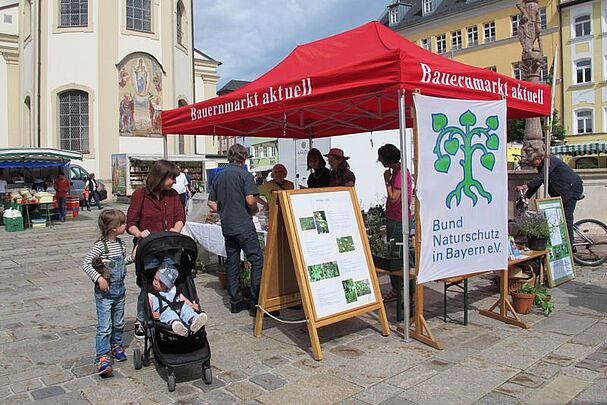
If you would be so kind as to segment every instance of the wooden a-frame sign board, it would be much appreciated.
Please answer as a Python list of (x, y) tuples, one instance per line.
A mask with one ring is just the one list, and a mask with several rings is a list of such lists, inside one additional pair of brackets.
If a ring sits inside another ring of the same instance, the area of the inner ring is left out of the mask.
[[(318, 328), (377, 310), (383, 336), (389, 336), (389, 326), (358, 200), (354, 189), (346, 186), (317, 189), (276, 191), (270, 204), (270, 219), (258, 305), (268, 312), (299, 305), (303, 306), (314, 358), (319, 361), (323, 358), (318, 332)], [(254, 336), (259, 337), (262, 333), (264, 313), (258, 308), (255, 323)]]

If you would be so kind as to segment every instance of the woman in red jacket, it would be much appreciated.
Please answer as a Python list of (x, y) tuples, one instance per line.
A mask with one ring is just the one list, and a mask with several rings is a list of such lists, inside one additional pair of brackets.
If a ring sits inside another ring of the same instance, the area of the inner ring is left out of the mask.
[[(185, 216), (184, 209), (178, 194), (172, 187), (179, 172), (176, 165), (166, 160), (158, 160), (147, 175), (145, 187), (137, 190), (133, 193), (127, 215), (127, 231), (134, 236), (135, 246), (140, 239), (148, 236), (152, 233), (165, 231), (180, 232), (185, 223)], [(137, 319), (135, 327), (135, 338), (144, 339), (143, 318), (146, 297), (142, 290), (139, 295), (137, 306)]]

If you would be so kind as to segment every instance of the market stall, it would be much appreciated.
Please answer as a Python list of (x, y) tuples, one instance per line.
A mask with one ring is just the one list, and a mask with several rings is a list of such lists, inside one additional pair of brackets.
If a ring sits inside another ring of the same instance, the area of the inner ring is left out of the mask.
[[(545, 85), (521, 81), (484, 69), (465, 65), (424, 50), (377, 22), (371, 22), (353, 30), (298, 47), (278, 65), (251, 83), (227, 95), (162, 113), (163, 134), (183, 134), (290, 138), (309, 139), (398, 128), (400, 132), (402, 161), (407, 162), (408, 152), (405, 128), (413, 128), (416, 136), (428, 134), (418, 134), (411, 105), (414, 93), (437, 97), (480, 101), (505, 100), (507, 118), (526, 118), (550, 115), (550, 88)], [(434, 341), (423, 319), (423, 283), (416, 286), (417, 312), (412, 336), (425, 342)], [(403, 230), (404, 250), (408, 251), (409, 233), (406, 200), (403, 199)], [(403, 277), (409, 279), (409, 259), (403, 255)], [(404, 304), (405, 325), (409, 325), (408, 305)], [(409, 301), (407, 287), (403, 291), (405, 303)], [(408, 339), (410, 330), (405, 326), (404, 337)], [(502, 291), (502, 304), (507, 293)], [(406, 189), (404, 175), (402, 189)], [(415, 203), (416, 213), (421, 208)]]
[[(145, 186), (145, 180), (149, 171), (153, 165), (155, 161), (159, 160), (162, 156), (148, 155), (113, 154), (111, 157), (112, 161), (112, 191), (115, 196), (131, 196), (134, 191)], [(206, 180), (205, 175), (205, 163), (202, 157), (192, 157), (182, 156), (171, 159), (174, 163), (179, 165), (183, 169), (187, 169), (192, 177), (192, 181), (194, 185), (201, 184)]]
[[(3, 188), (0, 192), (0, 201), (2, 210), (10, 210), (19, 212), (20, 216), (12, 211), (9, 222), (12, 226), (4, 228), (8, 231), (19, 231), (29, 227), (36, 228), (51, 225), (54, 217), (54, 211), (58, 206), (54, 195), (53, 180), (59, 172), (68, 173), (72, 160), (82, 160), (82, 155), (76, 152), (47, 148), (6, 148), (0, 150), (0, 179), (3, 183)], [(78, 216), (79, 206), (79, 196), (74, 196), (67, 201), (67, 213), (73, 217)]]

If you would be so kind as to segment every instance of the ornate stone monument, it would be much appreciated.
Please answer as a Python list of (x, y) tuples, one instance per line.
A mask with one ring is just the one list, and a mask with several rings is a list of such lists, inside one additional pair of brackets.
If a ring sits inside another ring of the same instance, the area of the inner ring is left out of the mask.
[[(516, 5), (520, 12), (520, 16), (518, 28), (518, 38), (522, 48), (522, 54), (520, 66), (521, 75), (524, 80), (536, 83), (540, 82), (540, 70), (542, 66), (543, 56), (543, 51), (541, 39), (541, 25), (538, 0), (518, 0)], [(525, 124), (525, 138), (522, 152), (523, 156), (522, 162), (526, 162), (526, 157), (536, 151), (541, 153), (545, 153), (545, 148), (541, 123), (540, 118), (528, 118)]]

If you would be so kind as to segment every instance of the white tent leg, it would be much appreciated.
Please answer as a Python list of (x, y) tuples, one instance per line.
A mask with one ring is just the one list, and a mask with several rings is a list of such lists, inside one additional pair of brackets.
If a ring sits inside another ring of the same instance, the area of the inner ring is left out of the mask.
[(402, 297), (403, 295), (404, 330), (403, 337), (405, 342), (410, 342), (409, 329), (410, 320), (409, 305), (410, 301), (409, 282), (410, 269), (409, 266), (409, 236), (410, 238), (408, 207), (408, 188), (406, 174), (408, 167), (408, 158), (406, 136), (405, 101), (405, 94), (404, 90), (398, 90), (399, 121), (399, 132), (401, 156), (401, 186), (402, 218), (403, 248), (403, 252), (402, 256), (403, 262), (403, 288)]
[(168, 160), (168, 145), (167, 136), (169, 135), (164, 135), (163, 138), (163, 158), (166, 160)]

